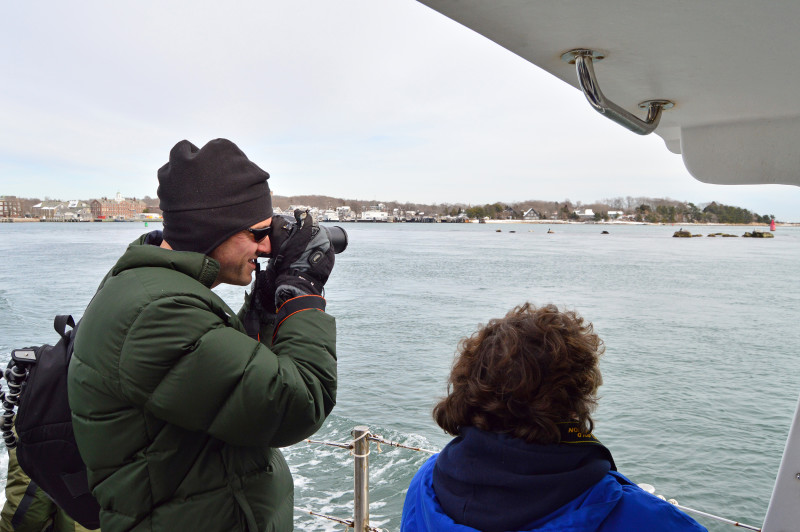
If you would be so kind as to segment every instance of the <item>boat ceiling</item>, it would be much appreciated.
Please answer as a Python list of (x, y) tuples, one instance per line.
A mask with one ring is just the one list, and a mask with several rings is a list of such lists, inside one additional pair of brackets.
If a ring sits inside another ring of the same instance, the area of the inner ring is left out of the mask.
[(689, 172), (700, 181), (721, 184), (800, 184), (800, 101), (796, 92), (800, 84), (800, 0), (774, 0), (766, 2), (747, 0), (616, 0), (612, 1), (540, 0), (418, 0), (424, 4), (497, 43), (578, 89), (575, 66), (562, 61), (561, 54), (580, 47), (604, 52), (606, 58), (593, 64), (599, 86), (608, 99), (643, 119), (638, 103), (650, 99), (670, 99), (676, 106), (664, 112), (655, 133), (663, 138), (669, 151), (680, 153)]

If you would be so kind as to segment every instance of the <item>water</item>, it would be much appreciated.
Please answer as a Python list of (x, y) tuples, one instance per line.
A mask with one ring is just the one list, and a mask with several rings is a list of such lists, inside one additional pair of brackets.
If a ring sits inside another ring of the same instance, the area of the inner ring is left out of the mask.
[[(658, 492), (684, 505), (754, 525), (762, 524), (798, 395), (800, 295), (794, 286), (800, 254), (800, 228), (778, 228), (775, 239), (670, 238), (677, 227), (647, 226), (553, 225), (554, 234), (546, 234), (547, 226), (528, 224), (346, 224), (351, 246), (340, 256), (328, 286), (328, 311), (337, 318), (340, 386), (337, 407), (315, 439), (346, 442), (354, 425), (365, 425), (385, 438), (427, 448), (442, 448), (450, 438), (431, 421), (430, 408), (445, 392), (446, 377), (459, 339), (472, 333), (478, 325), (527, 300), (574, 308), (594, 323), (607, 348), (601, 365), (605, 381), (596, 417), (596, 435), (610, 448), (621, 471), (637, 482), (654, 484)], [(139, 223), (51, 224), (0, 224), (0, 362), (6, 363), (11, 349), (55, 340), (51, 318), (58, 313), (81, 314), (100, 280), (129, 242), (147, 230)], [(285, 450), (296, 481), (296, 506), (343, 518), (352, 516), (352, 459), (345, 450), (302, 443)], [(383, 454), (371, 454), (371, 524), (397, 531), (405, 488), (426, 454), (384, 447)], [(341, 531), (341, 525), (297, 512), (296, 530)], [(234, 309), (241, 305), (241, 287), (221, 287), (218, 291)], [(745, 228), (692, 228), (703, 234), (720, 230), (741, 235)], [(699, 518), (712, 531), (732, 530), (730, 526)]]

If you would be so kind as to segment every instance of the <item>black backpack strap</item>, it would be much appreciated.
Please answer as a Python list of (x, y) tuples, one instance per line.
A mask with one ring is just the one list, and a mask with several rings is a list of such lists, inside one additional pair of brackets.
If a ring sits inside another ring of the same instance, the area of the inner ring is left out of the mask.
[(38, 488), (37, 484), (31, 480), (11, 519), (11, 525), (13, 529), (17, 529), (21, 525), (28, 510), (35, 498), (35, 495)]
[(74, 329), (75, 327), (75, 323), (73, 317), (70, 315), (57, 315), (54, 320), (54, 329), (65, 341), (69, 341), (69, 335), (66, 331), (66, 327), (68, 326)]

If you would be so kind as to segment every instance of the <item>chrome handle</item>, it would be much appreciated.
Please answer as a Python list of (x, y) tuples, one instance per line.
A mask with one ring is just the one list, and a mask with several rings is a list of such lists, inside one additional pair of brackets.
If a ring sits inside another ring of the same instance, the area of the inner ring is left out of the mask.
[(595, 50), (585, 49), (575, 49), (561, 55), (563, 61), (576, 65), (577, 74), (580, 87), (589, 102), (595, 110), (637, 134), (646, 135), (655, 130), (660, 121), (662, 110), (672, 108), (675, 104), (668, 100), (648, 100), (640, 103), (639, 107), (647, 110), (647, 116), (645, 120), (640, 119), (631, 113), (607, 99), (600, 89), (593, 67), (593, 62), (602, 60), (606, 55)]

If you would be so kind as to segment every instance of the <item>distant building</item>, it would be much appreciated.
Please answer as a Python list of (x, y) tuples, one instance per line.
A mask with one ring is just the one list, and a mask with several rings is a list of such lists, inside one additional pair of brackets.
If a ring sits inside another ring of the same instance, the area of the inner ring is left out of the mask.
[(366, 210), (361, 213), (360, 221), (384, 222), (388, 221), (388, 212), (384, 211), (374, 210)]
[(583, 210), (585, 211), (575, 210), (574, 212), (579, 218), (584, 219), (594, 219), (595, 214), (592, 209), (587, 209)]
[(51, 220), (56, 218), (56, 215), (59, 207), (63, 202), (47, 200), (32, 206), (32, 214), (38, 218)]
[(56, 209), (55, 219), (65, 221), (92, 221), (93, 217), (90, 206), (88, 203), (77, 200), (72, 200), (68, 202), (60, 204)]
[(625, 214), (624, 213), (623, 211), (610, 211), (612, 210), (608, 211), (608, 217), (612, 219), (616, 219), (621, 217)]
[(320, 220), (322, 221), (326, 221), (330, 222), (335, 221), (339, 221), (339, 216), (336, 210), (328, 209), (321, 213)]
[(380, 204), (371, 206), (367, 209), (363, 208), (359, 221), (385, 222), (389, 221), (389, 214), (384, 203), (378, 203)]
[(16, 196), (0, 196), (0, 218), (10, 218), (21, 217), (23, 216), (21, 202)]
[(144, 211), (147, 207), (143, 201), (135, 199), (124, 198), (118, 192), (114, 200), (105, 198), (92, 200), (90, 204), (91, 213), (94, 218), (107, 219), (131, 219), (135, 218)]
[(93, 217), (89, 204), (78, 200), (73, 200), (65, 202), (47, 200), (32, 206), (31, 210), (33, 215), (41, 219), (57, 221), (91, 221)]
[(537, 220), (541, 219), (541, 214), (536, 211), (532, 208), (529, 209), (523, 213), (523, 219), (526, 220)]
[(507, 220), (515, 219), (517, 215), (517, 214), (512, 207), (507, 206), (499, 213), (498, 214), (498, 219), (509, 219)]
[(470, 221), (468, 216), (464, 213), (461, 213), (455, 216), (447, 215), (438, 217), (438, 221), (442, 223), (465, 223)]
[(351, 221), (355, 221), (355, 214), (349, 206), (341, 206), (336, 209), (338, 220), (344, 222)]

